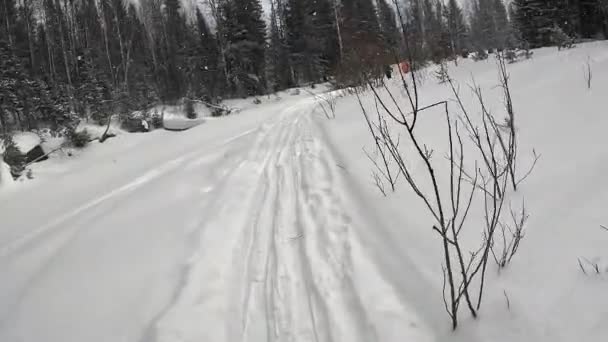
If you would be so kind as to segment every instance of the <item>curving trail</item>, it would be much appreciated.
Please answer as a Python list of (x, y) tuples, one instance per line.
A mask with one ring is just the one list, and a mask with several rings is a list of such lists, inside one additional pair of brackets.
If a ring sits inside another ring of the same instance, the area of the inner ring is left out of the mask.
[(0, 271), (14, 277), (0, 285), (0, 341), (144, 341), (167, 342), (205, 341), (221, 342), (244, 341), (386, 342), (407, 340), (421, 342), (434, 340), (425, 326), (397, 295), (369, 255), (354, 226), (364, 224), (353, 219), (354, 206), (344, 196), (343, 176), (312, 119), (313, 99), (304, 99), (203, 149), (199, 146), (185, 147), (174, 157), (159, 163), (125, 184), (103, 191), (22, 231), (0, 240)]

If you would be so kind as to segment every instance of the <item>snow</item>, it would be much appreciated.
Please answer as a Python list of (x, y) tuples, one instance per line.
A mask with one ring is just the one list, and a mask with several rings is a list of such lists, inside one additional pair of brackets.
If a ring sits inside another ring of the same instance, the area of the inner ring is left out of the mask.
[[(21, 152), (21, 153), (25, 154), (31, 151), (32, 149), (41, 144), (41, 140), (39, 136), (35, 133), (31, 132), (20, 132), (13, 135), (12, 138), (17, 147)], [(0, 154), (4, 153), (4, 143), (3, 139), (0, 139)]]
[(10, 166), (7, 164), (0, 158), (0, 190), (13, 184), (14, 182), (10, 169)]
[[(542, 156), (534, 172), (522, 186), (518, 195), (524, 198), (531, 215), (522, 245), (512, 264), (498, 276), (495, 271), (490, 275), (487, 295), (479, 323), (465, 317), (457, 336), (466, 341), (605, 341), (608, 335), (605, 323), (608, 316), (608, 298), (605, 294), (608, 274), (585, 276), (578, 267), (578, 258), (587, 258), (605, 270), (608, 260), (608, 233), (600, 228), (608, 219), (605, 208), (608, 198), (608, 186), (603, 177), (608, 171), (608, 155), (603, 142), (608, 121), (605, 95), (608, 90), (608, 42), (597, 42), (582, 45), (575, 49), (558, 52), (553, 48), (536, 50), (533, 59), (509, 65), (520, 140), (520, 173), (530, 166), (533, 148)], [(339, 101), (336, 119), (324, 125), (329, 145), (338, 147), (340, 162), (355, 182), (350, 188), (360, 191), (369, 207), (364, 214), (375, 213), (385, 224), (374, 224), (373, 234), (366, 230), (362, 232), (367, 245), (378, 253), (378, 261), (387, 271), (390, 281), (405, 291), (407, 302), (416, 303), (420, 312), (426, 312), (436, 332), (446, 328), (447, 316), (442, 311), (441, 294), (441, 246), (429, 229), (432, 222), (418, 199), (402, 184), (398, 192), (385, 199), (380, 195), (371, 178), (372, 165), (360, 148), (373, 152), (372, 143), (356, 101)], [(478, 112), (467, 86), (473, 79), (483, 90), (491, 111), (499, 113), (503, 104), (494, 60), (479, 62), (461, 60), (458, 68), (450, 64), (451, 74), (460, 84), (466, 105)], [(445, 140), (442, 110), (438, 109), (424, 113), (419, 130), (438, 156), (444, 155), (440, 142)], [(453, 97), (447, 87), (429, 77), (421, 89), (421, 103), (426, 104)], [(418, 273), (422, 272), (429, 286), (417, 289), (411, 285), (410, 269), (403, 260), (408, 260)], [(588, 57), (592, 62), (594, 84), (587, 90), (583, 69)], [(451, 332), (437, 334), (437, 340), (451, 339)], [(505, 292), (510, 300), (510, 310), (507, 306)], [(429, 298), (429, 291), (438, 298)]]
[[(479, 320), (473, 320), (462, 310), (460, 330), (452, 332), (442, 304), (441, 246), (422, 204), (403, 183), (385, 199), (374, 186), (371, 177), (372, 165), (363, 152), (374, 147), (355, 97), (338, 92), (336, 119), (327, 121), (315, 97), (304, 91), (260, 98), (262, 104), (254, 105), (252, 99), (226, 101), (240, 113), (220, 118), (181, 132), (158, 130), (145, 134), (120, 134), (102, 144), (95, 142), (72, 158), (60, 154), (32, 167), (36, 178), (17, 187), (18, 191), (0, 191), (0, 341), (100, 342), (113, 341), (183, 342), (188, 341), (333, 341), (374, 342), (421, 341), (503, 342), (605, 341), (608, 334), (608, 298), (605, 294), (608, 273), (584, 275), (577, 262), (584, 257), (604, 270), (608, 265), (608, 233), (599, 228), (608, 223), (605, 205), (608, 201), (608, 159), (603, 134), (608, 124), (605, 108), (608, 89), (608, 43), (596, 41), (571, 50), (539, 49), (532, 59), (509, 65), (520, 139), (521, 168), (529, 164), (533, 147), (543, 157), (516, 196), (524, 197), (531, 216), (519, 253), (500, 275), (492, 267)], [(476, 108), (466, 85), (473, 79), (483, 89), (489, 108), (498, 113), (502, 105), (495, 64), (490, 60), (478, 62), (462, 60), (449, 71), (460, 84), (465, 105)], [(421, 118), (419, 133), (442, 156), (444, 133), (441, 110), (430, 110)], [(420, 90), (422, 104), (452, 97), (448, 88), (427, 76)], [(593, 86), (588, 90), (582, 69), (589, 57), (593, 72)], [(465, 245), (477, 242), (475, 223), (467, 228)], [(398, 79), (388, 85), (401, 97)]]
[(192, 119), (187, 118), (183, 106), (164, 106), (154, 109), (158, 112), (162, 113), (163, 121), (163, 125), (165, 129), (179, 131), (186, 130), (199, 125), (205, 122), (205, 118), (211, 116), (211, 112), (207, 107), (200, 103), (194, 103), (194, 111), (196, 115), (196, 118)]
[[(106, 132), (107, 126), (105, 125), (99, 125), (94, 123), (88, 122), (80, 122), (76, 129), (77, 132), (85, 131), (90, 135), (92, 139), (99, 138)], [(119, 124), (116, 119), (113, 119), (110, 125), (108, 132), (112, 134), (119, 135), (127, 133), (121, 129)], [(59, 140), (55, 140), (55, 143), (59, 142)]]

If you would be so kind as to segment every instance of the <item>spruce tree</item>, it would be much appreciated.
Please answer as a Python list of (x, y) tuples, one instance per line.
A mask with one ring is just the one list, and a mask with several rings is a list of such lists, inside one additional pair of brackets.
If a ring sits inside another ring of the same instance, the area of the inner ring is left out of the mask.
[(286, 35), (286, 41), (289, 47), (290, 64), (295, 83), (316, 82), (325, 77), (330, 69), (336, 65), (338, 57), (338, 46), (332, 7), (328, 0), (286, 0), (285, 15), (284, 19)]
[(165, 15), (166, 19), (165, 26), (166, 37), (165, 44), (165, 73), (164, 92), (163, 96), (166, 100), (173, 101), (178, 99), (186, 93), (185, 85), (184, 66), (185, 51), (184, 40), (187, 36), (187, 31), (185, 19), (180, 13), (180, 0), (165, 0)]
[(15, 0), (2, 0), (0, 3), (0, 39), (6, 40), (6, 44), (11, 45), (15, 42), (14, 32), (16, 15), (17, 9)]
[[(423, 25), (423, 17), (422, 0), (407, 0), (404, 11), (405, 18), (404, 29), (406, 47), (406, 55), (408, 59), (415, 64), (420, 64), (424, 62), (425, 58), (423, 48), (425, 40)], [(413, 64), (413, 68), (417, 68), (417, 66)]]
[(533, 48), (549, 44), (550, 40), (547, 36), (549, 31), (553, 26), (553, 21), (547, 10), (546, 3), (544, 0), (513, 0), (514, 10), (514, 16), (515, 26), (521, 37), (525, 41)]
[(259, 0), (226, 0), (221, 7), (221, 17), (225, 46), (226, 67), (230, 77), (228, 81), (232, 94), (237, 96), (256, 95), (262, 94), (266, 91), (265, 76), (266, 25), (262, 17), (263, 12)]
[(287, 39), (289, 46), (289, 58), (296, 84), (302, 84), (306, 82), (310, 82), (316, 79), (316, 70), (318, 70), (320, 51), (320, 47), (314, 39), (313, 30), (312, 13), (313, 15), (312, 2), (309, 0), (287, 0), (285, 21), (287, 34)]
[(507, 15), (507, 11), (503, 0), (492, 0), (492, 12), (495, 37), (494, 36), (492, 47), (496, 48), (501, 49), (505, 48), (508, 44), (512, 34), (510, 29), (509, 20)]
[(423, 19), (424, 37), (424, 45), (426, 53), (426, 56), (435, 62), (439, 62), (444, 56), (444, 48), (442, 45), (442, 24), (441, 13), (437, 13), (433, 0), (422, 0)]
[(212, 101), (224, 91), (221, 81), (221, 72), (219, 62), (219, 49), (217, 39), (211, 31), (204, 17), (199, 8), (196, 8), (196, 22), (199, 39), (197, 43), (198, 49), (198, 58), (200, 62), (198, 66), (201, 77), (201, 81), (204, 86), (204, 93), (202, 95)]
[(379, 19), (381, 31), (382, 38), (384, 43), (384, 47), (387, 53), (393, 54), (391, 53), (397, 50), (399, 43), (399, 31), (397, 25), (395, 13), (391, 6), (388, 4), (387, 0), (378, 0), (377, 2)]
[(447, 27), (449, 37), (450, 47), (453, 58), (462, 53), (467, 49), (467, 28), (462, 10), (458, 4), (457, 0), (449, 0), (445, 9), (444, 15)]
[(289, 47), (286, 41), (286, 35), (283, 23), (285, 22), (284, 11), (280, 2), (271, 1), (270, 26), (270, 30), (269, 45), (267, 54), (268, 78), (269, 88), (275, 91), (283, 90), (294, 85), (292, 78), (289, 57)]
[(337, 31), (336, 14), (333, 0), (312, 0), (312, 5), (313, 17), (312, 19), (314, 31), (314, 39), (319, 42), (321, 53), (320, 59), (321, 61), (319, 73), (323, 80), (327, 80), (328, 76), (335, 70), (340, 60), (340, 48), (339, 35)]

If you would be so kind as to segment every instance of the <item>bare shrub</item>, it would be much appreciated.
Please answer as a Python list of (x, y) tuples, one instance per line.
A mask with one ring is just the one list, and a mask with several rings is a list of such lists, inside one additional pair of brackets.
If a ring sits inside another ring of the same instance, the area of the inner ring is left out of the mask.
[(439, 64), (439, 68), (435, 71), (435, 77), (440, 84), (446, 83), (449, 77), (448, 72), (447, 64), (444, 60)]
[(584, 76), (587, 87), (587, 89), (591, 89), (592, 83), (592, 75), (593, 77), (591, 66), (591, 61), (589, 55), (584, 66)]
[[(601, 266), (597, 257), (592, 260), (587, 259), (583, 257), (584, 258), (578, 258), (578, 265), (582, 272), (586, 275), (594, 274), (598, 275), (604, 273), (608, 273), (608, 266), (604, 265), (604, 267)], [(608, 226), (600, 225), (600, 229), (608, 233)]]
[(337, 101), (339, 97), (338, 92), (333, 92), (325, 93), (320, 95), (311, 91), (307, 90), (305, 91), (312, 96), (316, 101), (318, 106), (320, 107), (327, 119), (335, 119), (336, 115), (336, 111)]
[(519, 248), (521, 242), (524, 237), (524, 231), (525, 225), (530, 215), (526, 211), (525, 202), (522, 201), (522, 206), (520, 211), (516, 212), (511, 208), (510, 212), (511, 216), (511, 223), (499, 222), (500, 232), (500, 236), (493, 242), (491, 249), (492, 254), (495, 261), (500, 270), (510, 263)]
[[(445, 69), (445, 79), (453, 91), (460, 114), (452, 109), (447, 99), (424, 105), (420, 98), (420, 72), (415, 66), (414, 53), (409, 49), (408, 61), (414, 66), (408, 74), (399, 73), (401, 87), (405, 94), (405, 100), (400, 100), (383, 81), (379, 83), (363, 74), (357, 76), (367, 81), (355, 89), (355, 94), (375, 145), (375, 158), (368, 155), (375, 167), (374, 178), (382, 193), (386, 194), (386, 184), (390, 183), (393, 189), (399, 176), (403, 176), (408, 187), (424, 205), (433, 218), (432, 230), (439, 236), (442, 248), (443, 294), (445, 309), (451, 320), (453, 330), (457, 328), (459, 312), (463, 303), (473, 317), (477, 317), (482, 303), (487, 267), (494, 254), (499, 262), (505, 253), (505, 266), (518, 250), (522, 237), (526, 214), (524, 205), (521, 213), (512, 213), (513, 223), (505, 224), (502, 215), (507, 199), (507, 190), (516, 190), (518, 185), (531, 171), (525, 173), (523, 177), (517, 177), (517, 135), (515, 127), (515, 114), (509, 88), (509, 78), (504, 57), (499, 57), (498, 63), (499, 77), (504, 96), (506, 116), (502, 123), (487, 110), (481, 88), (474, 86), (473, 92), (481, 109), (481, 124), (476, 124), (463, 102), (457, 86)], [(432, 108), (440, 108), (447, 127), (444, 135), (448, 148), (447, 153), (448, 169), (441, 167), (433, 149), (423, 135), (419, 134), (418, 121), (422, 114)], [(485, 219), (477, 249), (467, 250), (461, 242), (461, 233), (466, 226), (470, 226), (468, 219), (472, 206), (479, 207)], [(506, 247), (504, 252), (493, 249), (497, 232), (501, 231), (504, 226), (503, 243)], [(409, 48), (407, 27), (398, 9), (397, 13), (404, 32), (404, 45)], [(465, 149), (463, 136), (473, 141), (473, 150)], [(366, 95), (373, 98), (375, 106), (366, 105), (363, 99)], [(419, 161), (423, 167), (422, 173), (412, 167)], [(404, 60), (395, 53), (395, 61)], [(514, 233), (507, 235), (511, 225)], [(397, 168), (398, 172), (392, 171), (391, 165)], [(442, 183), (443, 178), (449, 182)]]

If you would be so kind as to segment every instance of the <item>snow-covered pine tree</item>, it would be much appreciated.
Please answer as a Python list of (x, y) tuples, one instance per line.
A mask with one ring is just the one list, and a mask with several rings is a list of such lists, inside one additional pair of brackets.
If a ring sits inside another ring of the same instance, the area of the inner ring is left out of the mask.
[(289, 60), (294, 80), (296, 84), (302, 84), (316, 80), (318, 77), (317, 72), (320, 68), (320, 62), (321, 48), (316, 40), (315, 42), (313, 18), (314, 11), (311, 0), (287, 0), (285, 13), (286, 35), (289, 48)]
[(493, 48), (498, 49), (504, 49), (508, 45), (511, 38), (512, 32), (510, 28), (509, 21), (505, 4), (502, 0), (492, 0), (492, 12), (494, 29), (495, 35), (493, 38)]
[[(426, 58), (423, 49), (425, 40), (423, 26), (423, 17), (422, 0), (405, 0), (400, 11), (403, 18), (402, 29), (405, 35), (405, 57), (415, 64), (422, 64)], [(415, 69), (418, 65), (413, 65)]]
[(521, 38), (529, 44), (533, 48), (550, 44), (550, 41), (548, 33), (553, 26), (553, 20), (548, 11), (547, 0), (513, 0), (514, 12), (514, 17), (511, 19), (515, 21), (515, 27), (521, 36)]
[(342, 18), (342, 34), (344, 46), (344, 58), (339, 73), (340, 82), (346, 85), (357, 85), (365, 81), (382, 77), (387, 64), (391, 63), (391, 59), (389, 55), (385, 54), (385, 50), (377, 14), (375, 6), (371, 0), (352, 0), (354, 1), (343, 2), (340, 11)]
[(0, 2), (0, 39), (5, 40), (5, 44), (11, 45), (14, 43), (15, 39), (14, 35), (16, 14), (17, 10), (15, 0), (4, 0)]
[(219, 63), (219, 49), (217, 39), (210, 29), (205, 18), (198, 7), (196, 10), (196, 19), (199, 38), (198, 47), (198, 58), (200, 58), (200, 69), (202, 81), (205, 88), (205, 92), (204, 96), (209, 97), (209, 101), (215, 101), (216, 97), (220, 96), (224, 89), (224, 85), (222, 81), (222, 75)]
[(165, 47), (165, 53), (166, 59), (165, 61), (164, 90), (162, 95), (165, 100), (174, 101), (178, 99), (187, 92), (185, 77), (184, 63), (186, 56), (185, 40), (188, 34), (185, 19), (180, 13), (180, 0), (165, 0), (165, 30), (166, 34)]
[(300, 84), (313, 82), (314, 83), (326, 78), (328, 71), (334, 68), (338, 59), (338, 38), (335, 29), (335, 20), (332, 7), (328, 0), (286, 0), (285, 5), (284, 19), (286, 35), (286, 41), (289, 48), (290, 65), (295, 84)]
[(386, 51), (391, 57), (394, 53), (399, 51), (400, 35), (397, 25), (396, 17), (395, 13), (393, 9), (386, 0), (377, 0), (378, 11), (381, 33), (382, 38), (384, 43), (384, 47)]
[(461, 8), (456, 0), (448, 0), (447, 4), (444, 8), (444, 16), (446, 23), (452, 57), (456, 61), (457, 56), (463, 54), (463, 52), (467, 50), (467, 28), (462, 9)]
[(444, 48), (442, 45), (442, 22), (441, 13), (437, 13), (435, 2), (432, 0), (422, 0), (423, 17), (424, 39), (425, 43), (424, 46), (427, 57), (435, 62), (438, 62), (445, 57)]
[(226, 65), (230, 79), (228, 80), (231, 93), (236, 96), (258, 95), (266, 92), (265, 75), (266, 25), (262, 17), (262, 8), (259, 0), (227, 0), (221, 4), (220, 13), (220, 18), (224, 36)]
[(269, 44), (267, 54), (267, 69), (269, 88), (274, 91), (286, 89), (294, 84), (292, 79), (290, 62), (289, 61), (289, 48), (286, 41), (285, 24), (285, 14), (284, 7), (281, 1), (277, 0), (272, 0), (271, 3)]
[(336, 20), (334, 8), (332, 2), (335, 0), (310, 0), (312, 3), (312, 18), (314, 37), (319, 43), (321, 54), (320, 56), (319, 73), (320, 78), (325, 81), (336, 68), (339, 63), (340, 57), (340, 47), (339, 38), (337, 30)]

